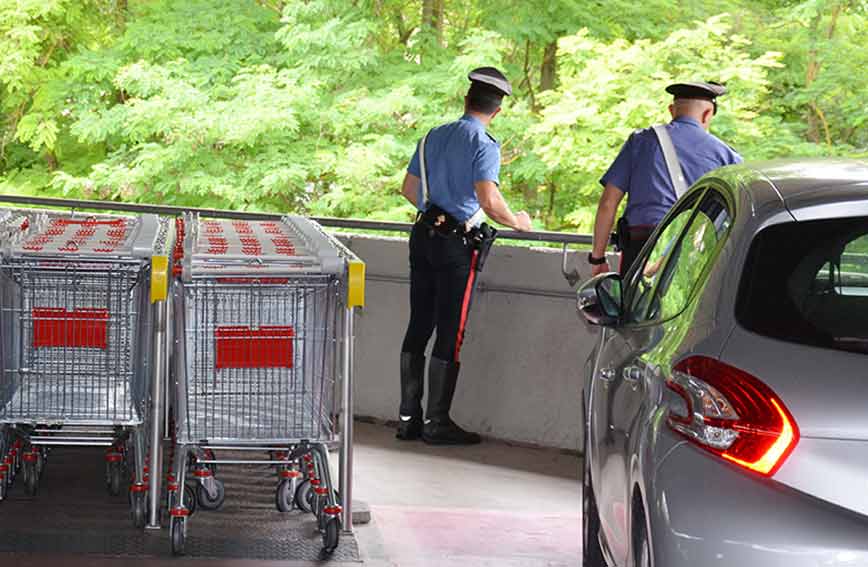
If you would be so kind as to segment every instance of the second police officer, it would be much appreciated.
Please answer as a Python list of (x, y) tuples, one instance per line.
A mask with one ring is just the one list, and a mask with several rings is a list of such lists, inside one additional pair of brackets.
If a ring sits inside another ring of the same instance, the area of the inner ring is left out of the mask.
[[(495, 232), (482, 222), (486, 217), (520, 231), (530, 230), (530, 219), (526, 212), (513, 213), (499, 191), (500, 145), (485, 130), (501, 109), (502, 98), (513, 92), (504, 74), (492, 67), (481, 67), (468, 75), (471, 84), (465, 99), (464, 115), (458, 120), (432, 129), (419, 143), (403, 180), (402, 193), (419, 211), (410, 236), (410, 318), (401, 351), (400, 363), (401, 397), (397, 438), (405, 440), (421, 439), (430, 444), (474, 444), (480, 441), (480, 435), (463, 430), (450, 419), (450, 411), (460, 367), (459, 356), (476, 278)], [(422, 409), (426, 347), (436, 328), (436, 337), (428, 367), (427, 412)]]
[[(673, 205), (683, 189), (691, 185), (704, 174), (720, 167), (741, 162), (742, 157), (726, 144), (708, 132), (711, 120), (717, 111), (717, 98), (727, 93), (724, 86), (711, 82), (689, 82), (669, 85), (665, 90), (674, 97), (669, 109), (673, 119), (669, 124), (635, 131), (627, 140), (616, 158), (600, 181), (604, 188), (599, 203), (595, 221), (593, 249), (588, 258), (594, 275), (610, 271), (605, 254), (619, 205), (625, 194), (628, 198), (624, 217), (619, 221), (617, 233), (621, 252), (620, 272), (624, 276), (654, 229)], [(667, 161), (667, 144), (670, 157)]]

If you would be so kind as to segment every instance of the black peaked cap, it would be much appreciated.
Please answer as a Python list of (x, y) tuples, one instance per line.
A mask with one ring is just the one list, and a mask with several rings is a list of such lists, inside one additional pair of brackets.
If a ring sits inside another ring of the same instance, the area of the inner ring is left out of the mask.
[(472, 83), (481, 83), (492, 88), (504, 96), (512, 95), (512, 88), (506, 77), (497, 69), (493, 67), (481, 67), (473, 70), (469, 73), (468, 78)]
[(676, 98), (704, 99), (713, 101), (718, 97), (726, 94), (727, 90), (724, 85), (714, 82), (685, 82), (683, 83), (675, 83), (666, 87), (666, 92), (671, 94)]

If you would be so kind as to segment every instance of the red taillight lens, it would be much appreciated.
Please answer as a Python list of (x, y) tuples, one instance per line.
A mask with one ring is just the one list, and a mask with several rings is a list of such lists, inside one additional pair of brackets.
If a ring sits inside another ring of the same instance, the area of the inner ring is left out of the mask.
[(694, 355), (676, 365), (666, 383), (668, 388), (677, 394), (684, 403), (682, 407), (671, 407), (668, 419), (669, 426), (698, 446), (729, 461), (766, 476), (772, 476), (796, 446), (799, 438), (799, 432), (795, 421), (779, 397), (766, 385), (750, 374), (712, 358)]

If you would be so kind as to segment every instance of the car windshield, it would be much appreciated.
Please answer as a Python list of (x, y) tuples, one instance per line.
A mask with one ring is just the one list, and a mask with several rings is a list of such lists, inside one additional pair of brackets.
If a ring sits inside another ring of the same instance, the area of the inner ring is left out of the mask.
[(737, 318), (744, 327), (759, 334), (791, 342), (868, 354), (868, 217), (786, 223), (770, 227), (762, 231), (753, 242), (742, 278), (737, 305)]

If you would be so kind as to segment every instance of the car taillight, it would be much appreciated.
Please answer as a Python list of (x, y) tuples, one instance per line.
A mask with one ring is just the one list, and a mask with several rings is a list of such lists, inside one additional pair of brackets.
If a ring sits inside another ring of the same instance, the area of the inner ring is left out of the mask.
[(766, 476), (772, 476), (794, 449), (799, 439), (799, 431), (794, 419), (778, 396), (766, 385), (750, 374), (717, 360), (701, 356), (692, 356), (678, 363), (666, 383), (667, 387), (678, 395), (677, 403), (671, 404), (667, 421), (670, 427), (696, 445), (733, 463)]

